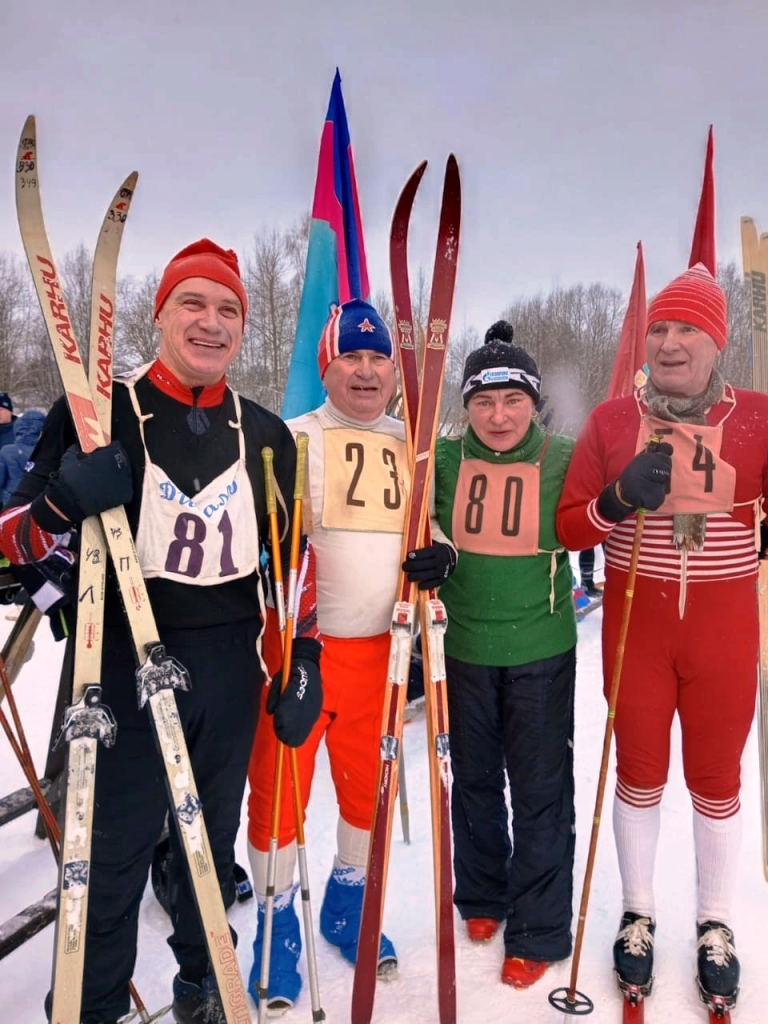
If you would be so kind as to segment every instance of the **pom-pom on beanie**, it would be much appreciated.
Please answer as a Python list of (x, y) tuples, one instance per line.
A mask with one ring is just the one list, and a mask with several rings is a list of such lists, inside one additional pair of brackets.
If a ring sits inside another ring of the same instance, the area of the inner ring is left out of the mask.
[(484, 345), (470, 353), (465, 362), (462, 383), (462, 397), (465, 408), (473, 395), (481, 391), (509, 388), (517, 388), (530, 395), (536, 404), (541, 398), (541, 379), (536, 361), (522, 348), (512, 343), (514, 332), (512, 325), (505, 321), (498, 321), (487, 330)]

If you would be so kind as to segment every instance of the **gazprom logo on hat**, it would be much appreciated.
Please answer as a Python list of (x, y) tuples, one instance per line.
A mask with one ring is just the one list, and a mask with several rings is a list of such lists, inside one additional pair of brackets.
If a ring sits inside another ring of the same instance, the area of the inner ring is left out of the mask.
[(505, 367), (483, 369), (479, 375), (481, 386), (496, 383), (507, 382), (511, 379), (510, 376), (509, 368)]

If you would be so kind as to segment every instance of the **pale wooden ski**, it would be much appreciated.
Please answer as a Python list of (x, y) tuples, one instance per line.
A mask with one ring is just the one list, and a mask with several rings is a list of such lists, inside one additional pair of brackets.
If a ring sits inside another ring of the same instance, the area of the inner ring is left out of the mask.
[[(187, 672), (175, 660), (167, 657), (159, 637), (125, 510), (120, 508), (103, 512), (100, 518), (114, 567), (138, 663), (137, 680), (140, 704), (148, 704), (159, 753), (166, 772), (169, 799), (188, 864), (189, 874), (203, 926), (227, 1024), (250, 1024), (251, 1017), (221, 894), (173, 689), (189, 687)], [(81, 448), (88, 453), (106, 442), (80, 355), (45, 229), (40, 196), (35, 119), (29, 117), (22, 132), (16, 164), (16, 193), (19, 222), (27, 256)], [(79, 607), (92, 596), (81, 587), (78, 596)]]
[[(109, 747), (115, 742), (116, 724), (108, 706), (101, 702), (102, 646), (107, 549), (99, 517), (90, 517), (81, 525), (80, 592), (88, 596), (77, 607), (72, 702), (65, 712), (65, 724), (57, 742), (67, 742), (67, 779), (59, 874), (59, 896), (55, 935), (52, 982), (52, 1021), (80, 1021), (89, 885), (97, 751), (99, 740)], [(134, 171), (117, 191), (104, 218), (94, 255), (89, 346), (90, 382), (99, 419), (107, 442), (111, 431), (112, 355), (117, 265), (123, 230), (138, 176)]]
[[(741, 225), (744, 277), (750, 288), (751, 302), (751, 338), (753, 389), (768, 394), (768, 312), (766, 304), (766, 286), (768, 282), (768, 232), (759, 237), (755, 223), (751, 218), (741, 217)], [(758, 741), (761, 793), (761, 813), (764, 877), (768, 882), (768, 560), (759, 560), (758, 599), (760, 631), (758, 729)]]

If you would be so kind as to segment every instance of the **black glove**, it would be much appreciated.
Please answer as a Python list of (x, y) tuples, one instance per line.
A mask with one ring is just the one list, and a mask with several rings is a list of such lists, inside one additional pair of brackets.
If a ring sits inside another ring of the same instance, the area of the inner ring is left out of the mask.
[(319, 666), (320, 648), (319, 642), (310, 638), (296, 638), (293, 645), (290, 677), (284, 691), (282, 691), (282, 671), (278, 672), (272, 679), (266, 705), (266, 712), (274, 716), (274, 728), (278, 739), (288, 747), (299, 747), (306, 741), (322, 710), (323, 696), (322, 684)]
[(417, 583), (421, 591), (440, 587), (455, 569), (457, 562), (457, 556), (455, 551), (450, 545), (439, 542), (433, 542), (430, 546), (408, 552), (406, 559), (402, 564), (402, 569), (411, 583)]
[(614, 522), (619, 522), (641, 508), (650, 511), (658, 509), (663, 502), (668, 491), (671, 474), (673, 448), (669, 443), (660, 442), (637, 454), (625, 468), (618, 479), (604, 489), (597, 500), (597, 511), (604, 518)]
[[(76, 446), (70, 447), (64, 454), (57, 473), (53, 475), (44, 492), (33, 501), (30, 510), (32, 517), (41, 528), (51, 533), (61, 533), (71, 524), (79, 524), (87, 517), (128, 503), (133, 498), (133, 482), (131, 468), (127, 453), (120, 441), (115, 441), (86, 455)], [(58, 516), (47, 502), (46, 497), (62, 514)]]

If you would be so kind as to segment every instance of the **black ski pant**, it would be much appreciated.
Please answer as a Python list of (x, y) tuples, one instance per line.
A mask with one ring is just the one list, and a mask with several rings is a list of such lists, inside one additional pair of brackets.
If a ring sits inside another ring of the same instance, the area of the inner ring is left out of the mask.
[[(106, 630), (103, 665), (104, 701), (112, 708), (118, 723), (117, 741), (110, 750), (99, 744), (82, 1009), (82, 1020), (97, 1022), (114, 1020), (129, 1011), (128, 987), (136, 960), (139, 909), (156, 844), (161, 834), (168, 805), (165, 772), (154, 741), (147, 707), (139, 711), (136, 695), (135, 658), (125, 629)], [(222, 896), (227, 907), (234, 903), (234, 844), (238, 830), (248, 764), (258, 713), (262, 674), (257, 653), (258, 621), (251, 621), (199, 629), (160, 631), (167, 650), (190, 671), (192, 689), (188, 692), (175, 691)], [(168, 940), (185, 980), (199, 980), (210, 971), (207, 948), (178, 836), (172, 825), (169, 888), (173, 934)]]
[[(573, 758), (575, 648), (560, 655), (520, 666), (495, 668), (473, 665), (446, 656), (453, 786), (452, 795), (455, 883), (454, 901), (463, 919), (487, 917), (506, 922), (504, 935), (506, 955), (550, 962), (570, 956), (575, 828)], [(505, 788), (508, 778), (513, 819), (511, 842)]]

